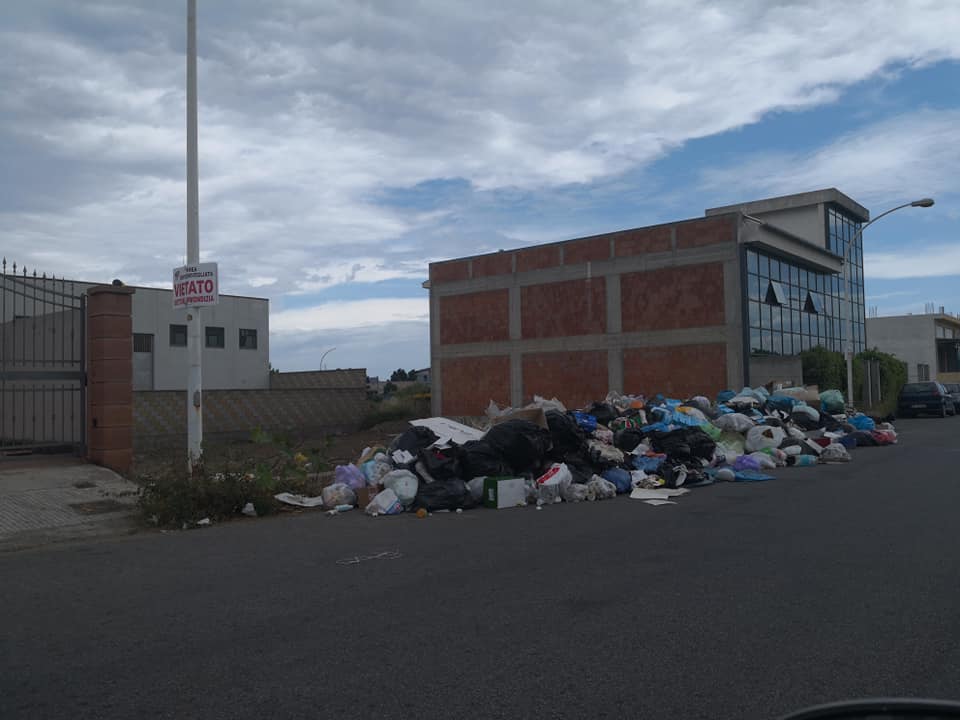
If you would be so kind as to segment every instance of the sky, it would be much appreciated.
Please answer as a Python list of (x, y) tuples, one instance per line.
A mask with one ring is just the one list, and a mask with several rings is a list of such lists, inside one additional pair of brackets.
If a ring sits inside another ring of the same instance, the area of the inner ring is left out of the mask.
[[(424, 0), (198, 0), (200, 221), (201, 259), (220, 263), (221, 292), (270, 298), (271, 363), (282, 370), (316, 369), (325, 351), (327, 367), (365, 367), (372, 376), (429, 365), (427, 266), (431, 261), (701, 216), (705, 208), (834, 186), (876, 213), (919, 197), (935, 197), (934, 208), (902, 210), (865, 231), (866, 294), (879, 315), (923, 312), (926, 302), (960, 312), (960, 186), (960, 4), (954, 0), (785, 1), (601, 0), (585, 3)], [(186, 2), (36, 0), (2, 4), (0, 24), (0, 254), (40, 271), (86, 280), (169, 287), (172, 268), (185, 262), (185, 82)]]

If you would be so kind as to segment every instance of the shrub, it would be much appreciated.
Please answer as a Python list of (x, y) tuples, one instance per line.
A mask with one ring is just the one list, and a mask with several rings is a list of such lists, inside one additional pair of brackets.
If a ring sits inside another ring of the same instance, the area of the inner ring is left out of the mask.
[(864, 360), (875, 360), (879, 362), (880, 370), (880, 387), (882, 399), (880, 403), (875, 403), (872, 409), (875, 414), (882, 415), (893, 413), (896, 407), (897, 396), (900, 390), (907, 381), (907, 369), (903, 362), (894, 355), (888, 353), (880, 352), (875, 348), (859, 353), (854, 359), (854, 384), (859, 393), (859, 397), (866, 399), (864, 364)]
[(845, 361), (842, 353), (828, 350), (821, 345), (801, 353), (801, 357), (803, 372), (803, 382), (808, 385), (817, 384), (821, 392), (830, 389), (837, 389), (846, 392), (846, 370)]

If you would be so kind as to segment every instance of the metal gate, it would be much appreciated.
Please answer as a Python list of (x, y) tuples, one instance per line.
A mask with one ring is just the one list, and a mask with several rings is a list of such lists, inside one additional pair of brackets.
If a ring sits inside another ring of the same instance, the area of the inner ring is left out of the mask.
[(18, 270), (15, 263), (8, 269), (5, 257), (0, 265), (0, 458), (31, 453), (70, 451), (80, 454), (85, 453), (86, 319), (86, 294), (70, 281), (28, 272), (25, 267)]

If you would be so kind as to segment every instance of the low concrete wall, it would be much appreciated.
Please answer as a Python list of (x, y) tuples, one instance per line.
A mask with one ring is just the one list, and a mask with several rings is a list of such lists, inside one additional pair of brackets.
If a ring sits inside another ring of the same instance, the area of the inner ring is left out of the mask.
[(310, 371), (284, 372), (271, 373), (270, 380), (270, 389), (312, 388), (349, 388), (366, 387), (366, 369), (345, 369)]
[(749, 374), (751, 387), (757, 387), (769, 383), (798, 386), (803, 384), (802, 359), (798, 356), (752, 356), (749, 361)]
[[(303, 437), (355, 431), (369, 407), (365, 384), (359, 387), (252, 390), (213, 390), (204, 392), (204, 442), (247, 438), (257, 428), (275, 432), (284, 431)], [(138, 391), (133, 394), (134, 448), (138, 450), (161, 447), (177, 447), (186, 445), (186, 391)]]

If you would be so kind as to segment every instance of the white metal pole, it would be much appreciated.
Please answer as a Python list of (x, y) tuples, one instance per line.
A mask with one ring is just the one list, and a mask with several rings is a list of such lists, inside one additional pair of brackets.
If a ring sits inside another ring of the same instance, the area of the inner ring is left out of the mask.
[[(197, 85), (196, 0), (187, 0), (187, 210), (187, 265), (199, 264), (198, 150)], [(187, 310), (189, 367), (188, 371), (187, 398), (188, 467), (191, 472), (202, 460), (202, 327), (198, 307)]]

